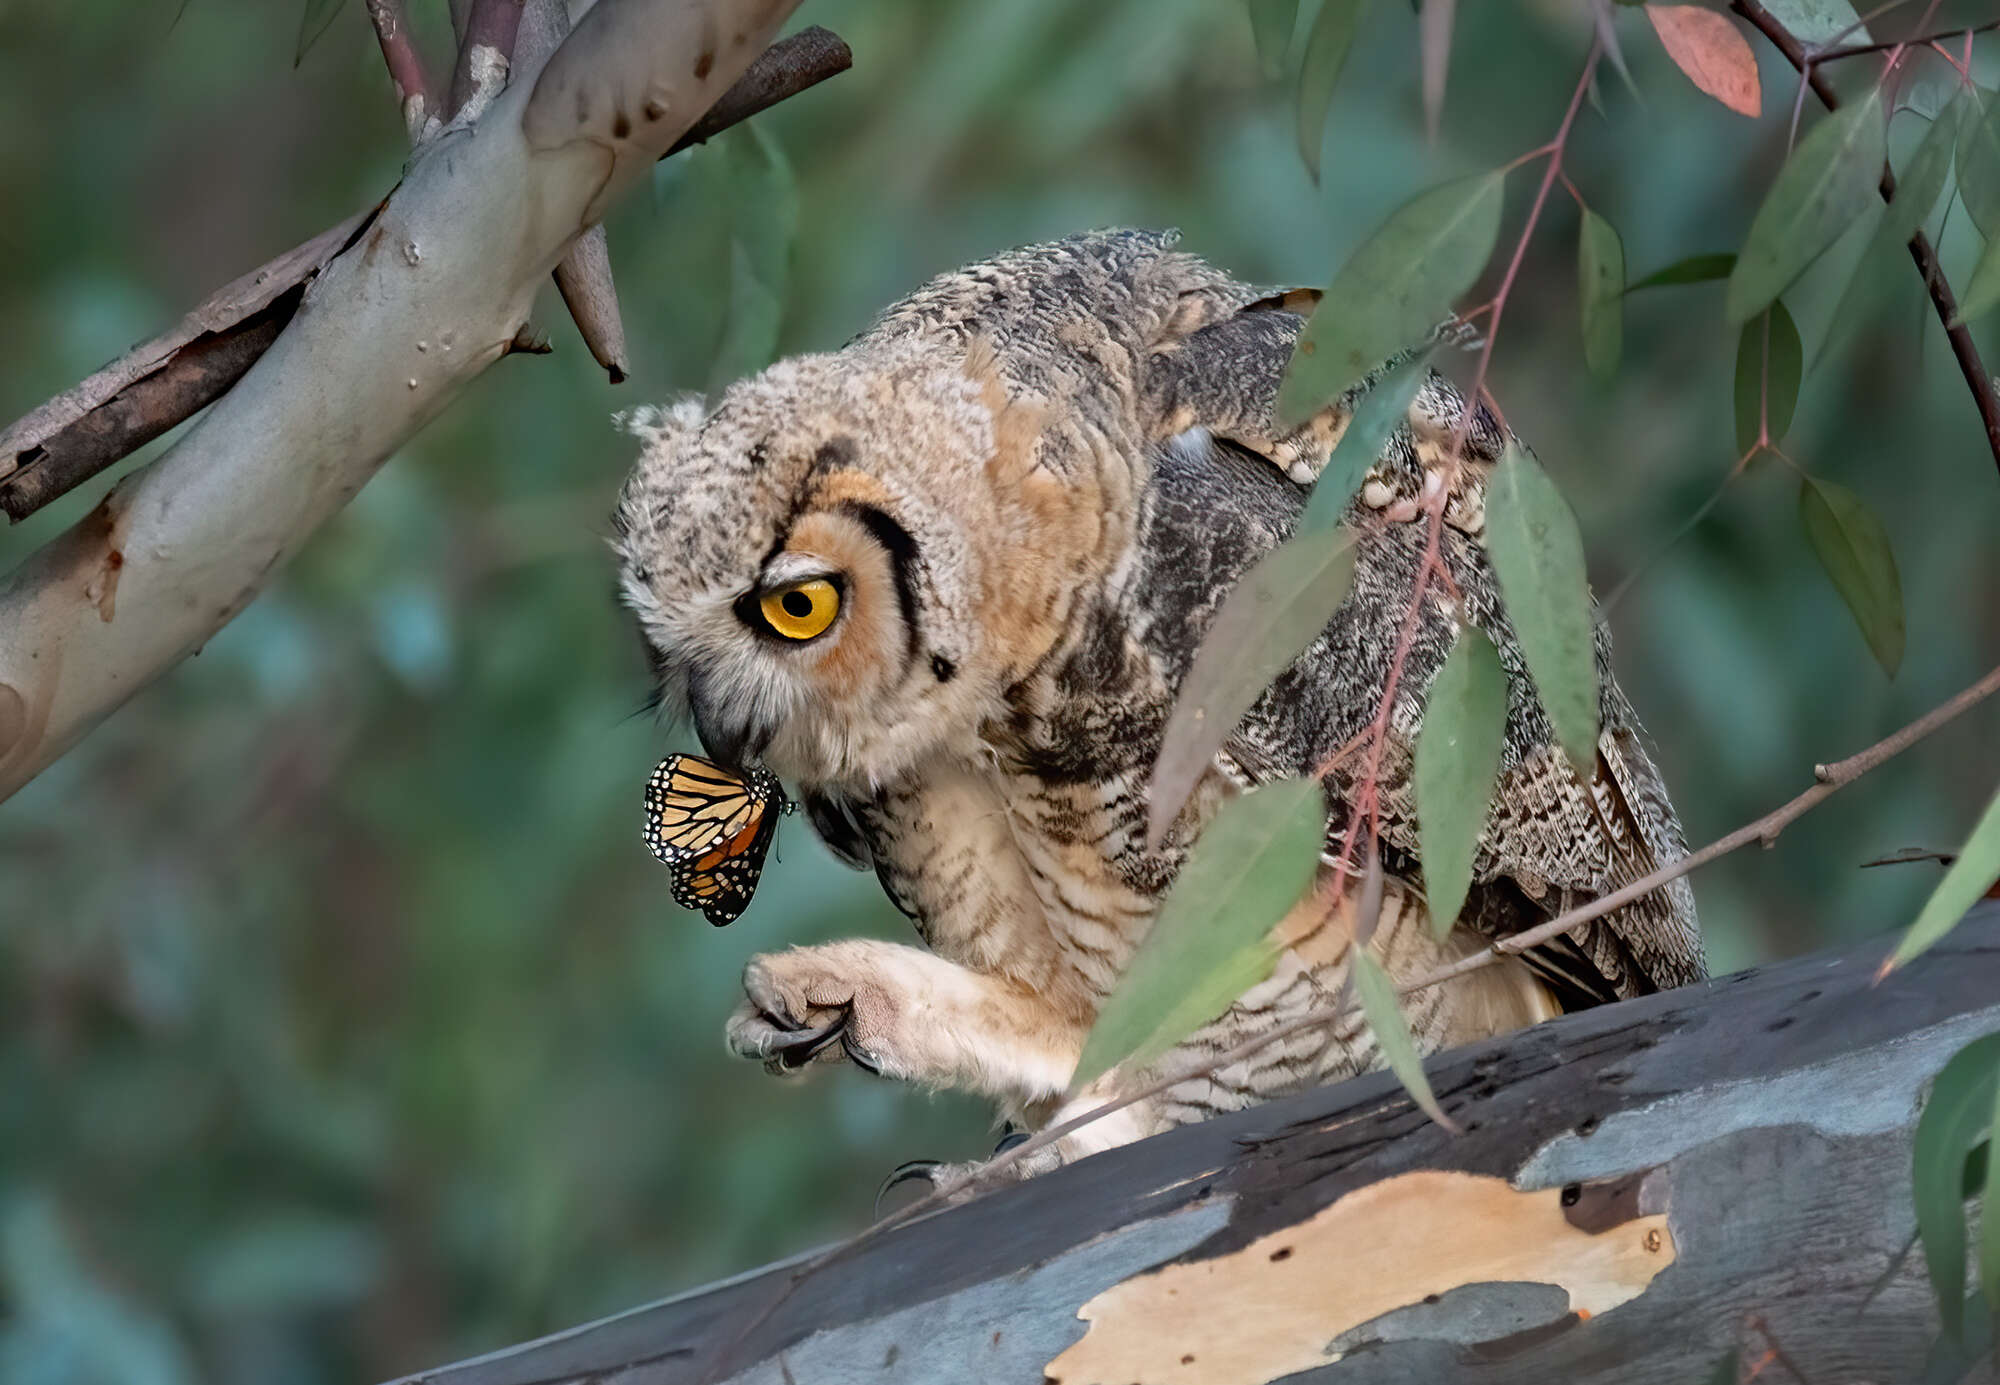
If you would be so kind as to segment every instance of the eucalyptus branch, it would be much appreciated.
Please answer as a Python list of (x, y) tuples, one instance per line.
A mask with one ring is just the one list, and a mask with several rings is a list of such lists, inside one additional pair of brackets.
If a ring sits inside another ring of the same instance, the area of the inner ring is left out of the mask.
[[(1907, 243), (1980, 415), (1996, 468), (2000, 468), (2000, 400), (1967, 326), (1957, 321), (1959, 307), (1927, 237), (1920, 228)], [(1826, 110), (1837, 110), (1840, 101), (1816, 66), (1830, 54), (1812, 54), (1759, 0), (1731, 0), (1730, 8), (1757, 28), (1803, 76)], [(1886, 163), (1878, 186), (1884, 202), (1893, 199), (1896, 183), (1893, 173)]]
[(505, 86), (512, 63), (525, 0), (474, 0), (467, 14), (451, 88), (448, 116), (455, 117), (469, 109), (473, 116)]
[(415, 46), (403, 0), (366, 0), (366, 8), (394, 87), (398, 109), (403, 118), (410, 140), (414, 144), (423, 138), (440, 114), (436, 92), (420, 55)]
[(1809, 65), (1815, 66), (1829, 62), (1861, 55), (1912, 47), (1925, 47), (1963, 36), (1969, 36), (2000, 29), (2000, 18), (1983, 23), (1914, 36), (1900, 40), (1847, 45), (1811, 54), (1808, 59)]
[[(17, 523), (124, 458), (221, 397), (249, 370), (296, 311), (303, 292), (334, 256), (366, 232), (381, 208), (369, 209), (285, 252), (218, 291), (169, 331), (130, 352), (0, 430), (0, 508)], [(771, 46), (667, 152), (670, 157), (851, 67), (852, 53), (836, 34), (814, 25)]]

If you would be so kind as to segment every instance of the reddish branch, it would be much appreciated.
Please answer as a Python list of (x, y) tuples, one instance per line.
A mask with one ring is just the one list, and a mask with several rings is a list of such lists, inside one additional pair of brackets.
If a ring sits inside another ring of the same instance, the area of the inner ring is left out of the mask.
[[(1958, 305), (1926, 235), (1919, 229), (1907, 243), (1977, 408), (1996, 467), (2000, 469), (2000, 400), (1968, 328), (1958, 321)], [(1836, 49), (1823, 54), (1811, 54), (1759, 0), (1731, 0), (1731, 8), (1758, 29), (1802, 75), (1828, 111), (1838, 109), (1838, 98), (1818, 70), (1818, 63), (1845, 54), (1847, 50)], [(1886, 161), (1878, 188), (1885, 202), (1892, 200), (1897, 184)]]
[(413, 41), (403, 0), (367, 0), (366, 7), (394, 87), (398, 108), (405, 120), (412, 142), (421, 137), (428, 119), (439, 114), (435, 90)]
[(450, 94), (449, 115), (456, 115), (479, 91), (486, 90), (489, 97), (504, 82), (508, 66), (512, 60), (525, 0), (474, 0), (466, 16), (461, 45)]
[[(1398, 690), (1422, 615), (1425, 596), (1433, 579), (1450, 581), (1440, 556), (1445, 510), (1453, 488), (1452, 478), (1441, 476), (1425, 498), (1426, 542), (1376, 714), (1367, 731), (1368, 759), (1350, 809), (1350, 818), (1327, 894), (1339, 900), (1355, 862), (1356, 839), (1365, 821), (1369, 854), (1372, 858), (1379, 835), (1381, 765)], [(1447, 452), (1447, 465), (1456, 470), (1474, 413), (1479, 406), (1504, 311), (1551, 190), (1558, 179), (1567, 142), (1603, 50), (1599, 42), (1594, 41), (1557, 133), (1549, 142), (1520, 161), (1547, 156), (1543, 176), (1503, 278), (1492, 299), (1479, 310), (1488, 315), (1484, 343)]]

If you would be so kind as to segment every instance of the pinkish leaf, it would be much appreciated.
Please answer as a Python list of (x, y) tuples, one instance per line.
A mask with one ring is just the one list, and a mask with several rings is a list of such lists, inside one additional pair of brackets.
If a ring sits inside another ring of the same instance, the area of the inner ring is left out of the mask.
[(1736, 113), (1755, 119), (1761, 113), (1761, 92), (1757, 61), (1746, 39), (1726, 15), (1692, 5), (1649, 4), (1644, 9), (1670, 58), (1697, 87)]

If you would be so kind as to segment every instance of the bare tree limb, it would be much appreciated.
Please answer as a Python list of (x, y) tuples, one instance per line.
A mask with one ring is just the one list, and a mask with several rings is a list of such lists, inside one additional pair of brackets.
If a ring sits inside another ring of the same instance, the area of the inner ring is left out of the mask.
[(295, 312), (307, 284), (372, 222), (378, 208), (357, 214), (222, 288), (167, 332), (139, 346), (0, 432), (0, 506), (17, 522), (175, 426), (215, 400), (249, 369)]
[[(288, 320), (297, 294), (346, 243), (363, 232), (379, 209), (370, 209), (284, 253), (217, 292), (170, 331), (142, 345), (0, 431), (0, 507), (15, 521), (21, 520), (187, 418), (235, 381), (255, 361), (255, 354), (211, 350), (201, 365), (182, 354), (196, 339), (229, 337), (252, 331), (246, 320), (267, 310)], [(667, 151), (669, 155), (699, 143), (852, 66), (848, 46), (825, 28), (809, 27), (773, 46)], [(152, 406), (139, 417), (104, 425), (81, 422), (95, 410), (126, 412), (119, 396), (138, 381), (156, 376)], [(208, 394), (178, 379), (184, 373), (206, 377)], [(63, 434), (72, 427), (93, 437), (87, 446)], [(68, 462), (51, 461), (56, 453), (71, 454)]]
[[(603, 0), (558, 52), (550, 63), (608, 70), (619, 83), (674, 92), (678, 100), (608, 170), (587, 109), (540, 110), (530, 126), (533, 92), (525, 81), (502, 93), (476, 123), (451, 127), (418, 149), (401, 183), (355, 243), (324, 266), (284, 331), (251, 369), (163, 458), (123, 480), (89, 516), (30, 557), (0, 584), (0, 799), (13, 793), (139, 690), (195, 651), (251, 601), (277, 569), (406, 441), (517, 340), (538, 286), (578, 236), (750, 65), (798, 0)], [(691, 78), (709, 32), (742, 35), (711, 57), (702, 78)], [(637, 30), (650, 41), (644, 49), (606, 45)]]
[(449, 98), (448, 117), (453, 118), (468, 110), (474, 116), (504, 88), (510, 72), (523, 11), (523, 0), (473, 0), (465, 24)]
[[(613, 384), (622, 383), (630, 373), (625, 336), (608, 250), (607, 232), (601, 223), (585, 231), (554, 271), (554, 280), (586, 346)], [(571, 29), (566, 0), (527, 0), (516, 43), (516, 68), (523, 73), (538, 73)]]
[(425, 136), (434, 120), (441, 114), (434, 87), (414, 43), (403, 0), (367, 0), (366, 7), (394, 87), (398, 108), (403, 117), (410, 140), (414, 144)]
[[(2000, 400), (1967, 326), (1957, 322), (1958, 305), (1927, 237), (1921, 229), (1907, 243), (1978, 410), (1996, 467), (2000, 469)], [(1811, 53), (1759, 0), (1731, 0), (1730, 8), (1756, 27), (1807, 80), (1826, 110), (1838, 109), (1839, 99), (1817, 68), (1821, 60), (1846, 55), (1846, 50), (1834, 49), (1822, 54)], [(1886, 161), (1880, 181), (1880, 195), (1885, 202), (1892, 200), (1897, 183)]]

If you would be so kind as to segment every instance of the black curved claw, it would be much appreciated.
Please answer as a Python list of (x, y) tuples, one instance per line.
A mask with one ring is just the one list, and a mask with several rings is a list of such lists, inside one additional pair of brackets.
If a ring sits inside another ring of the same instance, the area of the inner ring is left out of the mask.
[(765, 1056), (765, 1066), (772, 1070), (795, 1070), (808, 1064), (821, 1052), (841, 1039), (848, 1022), (848, 1016), (844, 1011), (836, 1020), (821, 1029), (801, 1029), (771, 1044)]
[(993, 1154), (997, 1156), (1031, 1139), (1030, 1131), (1015, 1128), (1010, 1125), (994, 1147)]
[(917, 1159), (904, 1162), (892, 1171), (880, 1186), (875, 1198), (873, 1216), (879, 1220), (882, 1215), (883, 1202), (890, 1192), (902, 1184), (919, 1180), (935, 1185), (932, 1175), (939, 1168), (943, 1167), (943, 1161), (928, 1159)]

